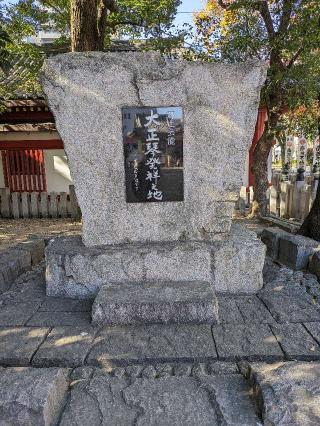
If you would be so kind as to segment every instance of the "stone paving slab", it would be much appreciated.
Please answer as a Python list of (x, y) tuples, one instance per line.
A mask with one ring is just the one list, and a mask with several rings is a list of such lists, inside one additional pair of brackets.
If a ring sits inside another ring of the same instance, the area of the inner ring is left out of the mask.
[(242, 316), (237, 304), (237, 298), (235, 298), (227, 296), (218, 295), (218, 308), (219, 320), (221, 324), (230, 323), (244, 323), (244, 321), (243, 316)]
[(29, 426), (34, 426), (39, 425), (50, 426), (56, 424), (66, 399), (68, 386), (68, 370), (64, 369), (44, 369), (22, 368), (6, 368), (0, 372), (0, 425)]
[(304, 426), (319, 425), (320, 421), (320, 363), (314, 362), (281, 362), (274, 364), (254, 363), (250, 365), (247, 374), (253, 384), (254, 391), (254, 397), (258, 400), (261, 410), (263, 421), (265, 425), (287, 426)]
[(140, 363), (173, 361), (176, 360), (183, 361), (207, 359), (213, 359), (217, 357), (216, 351), (211, 332), (211, 327), (208, 325), (182, 325), (159, 325), (137, 326), (109, 327), (105, 327), (95, 339), (93, 348), (89, 354), (87, 360), (88, 365), (104, 366), (112, 363), (120, 365), (135, 362)]
[(304, 325), (308, 331), (317, 342), (320, 346), (320, 322), (313, 322), (311, 323), (304, 323)]
[(42, 312), (38, 311), (32, 316), (27, 323), (28, 326), (41, 326), (45, 327), (68, 326), (89, 326), (91, 323), (91, 312), (56, 312), (58, 311), (50, 312)]
[(36, 302), (31, 302), (15, 304), (6, 305), (0, 306), (0, 327), (7, 326), (24, 326), (28, 321), (36, 312), (40, 305), (40, 301)]
[(311, 298), (306, 295), (303, 291), (295, 292), (290, 294), (274, 291), (276, 292), (266, 292), (258, 295), (265, 304), (277, 322), (284, 323), (308, 322), (319, 321), (320, 323), (320, 312), (319, 307), (314, 304)]
[(285, 324), (271, 325), (271, 328), (277, 339), (281, 347), (285, 354), (286, 358), (290, 360), (295, 359), (304, 360), (320, 359), (320, 348), (318, 344), (311, 336), (303, 326), (302, 324), (296, 323), (294, 324)]
[(252, 324), (271, 324), (275, 322), (275, 320), (272, 316), (270, 312), (265, 306), (260, 299), (256, 296), (252, 296), (250, 297), (239, 297), (236, 299), (236, 303), (240, 312), (240, 313), (243, 318), (245, 323)]
[(240, 359), (253, 359), (275, 360), (283, 358), (283, 353), (270, 328), (267, 324), (254, 324), (250, 325), (224, 324), (226, 325), (212, 326), (213, 335), (217, 350), (218, 356), (221, 359), (235, 360)]
[(131, 382), (124, 378), (111, 377), (105, 374), (98, 374), (89, 381), (73, 388), (71, 392), (71, 398), (63, 414), (60, 426), (84, 426), (88, 424), (141, 425), (176, 426), (180, 425), (193, 426), (218, 425), (257, 426), (260, 422), (259, 418), (255, 412), (254, 405), (249, 396), (249, 388), (245, 380), (239, 374), (223, 376), (208, 376), (203, 378), (185, 377), (168, 377), (156, 379), (137, 379)]
[(92, 345), (96, 330), (92, 327), (85, 326), (85, 327), (54, 327), (44, 342), (39, 348), (32, 360), (32, 365), (36, 367), (77, 367), (83, 365), (86, 357)]
[(95, 324), (104, 325), (131, 325), (157, 323), (169, 324), (176, 323), (217, 323), (218, 319), (218, 310), (217, 299), (214, 293), (210, 282), (145, 282), (141, 283), (120, 283), (113, 285), (106, 285), (101, 287), (95, 300), (92, 309), (92, 319)]
[(14, 327), (10, 328), (0, 328), (0, 365), (17, 366), (26, 366), (30, 365), (32, 357), (42, 342), (43, 342), (50, 330), (49, 328), (18, 327)]

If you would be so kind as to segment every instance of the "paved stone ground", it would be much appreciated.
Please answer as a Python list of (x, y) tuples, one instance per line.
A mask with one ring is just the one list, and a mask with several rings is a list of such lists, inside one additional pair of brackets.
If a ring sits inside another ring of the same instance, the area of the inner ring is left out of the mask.
[[(320, 423), (320, 364), (312, 361), (320, 360), (320, 284), (311, 274), (291, 270), (266, 260), (263, 289), (256, 296), (218, 296), (221, 325), (150, 325), (146, 326), (96, 327), (91, 326), (91, 302), (45, 297), (44, 264), (20, 276), (6, 293), (0, 294), (0, 424), (51, 424), (54, 418), (62, 425), (110, 424), (115, 425), (252, 425), (311, 425)], [(17, 373), (16, 385), (21, 382), (21, 386), (13, 389), (10, 376)], [(27, 396), (28, 403), (17, 411), (16, 404)], [(36, 381), (39, 385), (34, 390), (32, 384)]]

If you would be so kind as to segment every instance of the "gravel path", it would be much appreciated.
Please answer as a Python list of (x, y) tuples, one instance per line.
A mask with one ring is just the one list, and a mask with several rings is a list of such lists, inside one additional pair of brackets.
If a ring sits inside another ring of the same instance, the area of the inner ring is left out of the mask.
[(22, 219), (16, 220), (0, 219), (0, 250), (4, 250), (30, 238), (37, 237), (49, 237), (60, 234), (69, 235), (80, 234), (82, 224), (71, 219)]

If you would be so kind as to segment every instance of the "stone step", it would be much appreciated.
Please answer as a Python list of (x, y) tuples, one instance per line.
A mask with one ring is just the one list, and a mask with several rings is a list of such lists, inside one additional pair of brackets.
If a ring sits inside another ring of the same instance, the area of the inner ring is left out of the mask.
[(128, 283), (112, 285), (105, 285), (101, 287), (95, 300), (92, 309), (92, 322), (99, 325), (119, 325), (157, 323), (218, 323), (218, 302), (210, 283), (206, 282), (145, 282), (143, 283)]

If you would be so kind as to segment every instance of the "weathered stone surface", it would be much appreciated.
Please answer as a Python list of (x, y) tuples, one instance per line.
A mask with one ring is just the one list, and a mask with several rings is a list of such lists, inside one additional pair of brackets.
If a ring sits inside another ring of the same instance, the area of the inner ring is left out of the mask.
[(68, 384), (67, 378), (68, 374), (68, 370), (58, 369), (9, 368), (1, 371), (0, 378), (0, 425), (30, 426), (39, 425), (50, 426), (56, 424), (66, 399)]
[(36, 312), (29, 320), (27, 323), (28, 326), (52, 327), (61, 326), (83, 326), (90, 325), (91, 321), (91, 312)]
[(265, 324), (244, 325), (226, 324), (227, 325), (212, 326), (214, 340), (216, 344), (217, 351), (219, 359), (229, 360), (252, 359), (278, 359), (283, 357), (283, 354), (269, 326)]
[(314, 274), (320, 279), (320, 251), (316, 251), (311, 257), (309, 263), (308, 268), (311, 273)]
[(90, 352), (87, 358), (87, 364), (102, 366), (113, 364), (123, 365), (134, 362), (142, 363), (166, 361), (174, 361), (178, 360), (183, 361), (208, 359), (212, 359), (216, 358), (216, 353), (210, 327), (209, 325), (149, 325), (147, 326), (141, 326), (105, 327), (95, 339), (93, 348)]
[(290, 235), (290, 234), (277, 227), (268, 227), (270, 228), (265, 228), (262, 232), (260, 237), (261, 237), (262, 242), (266, 245), (267, 249), (267, 253), (266, 254), (270, 257), (275, 260), (277, 260), (279, 256), (279, 237), (282, 235)]
[(45, 251), (45, 243), (44, 239), (35, 239), (33, 240), (29, 240), (19, 243), (16, 247), (19, 251), (22, 250), (29, 252), (31, 257), (31, 265), (34, 266), (38, 264), (44, 259)]
[(32, 365), (36, 367), (77, 367), (83, 365), (87, 354), (91, 347), (94, 338), (95, 332), (92, 327), (55, 327), (50, 333), (38, 350), (32, 360)]
[(10, 248), (5, 251), (0, 252), (0, 294), (8, 290), (11, 286), (16, 278), (26, 270), (30, 269), (31, 265), (31, 253), (27, 250), (21, 250), (14, 248)]
[(315, 340), (320, 346), (320, 322), (312, 322), (308, 323), (304, 323), (304, 325)]
[(40, 312), (91, 312), (92, 306), (92, 300), (78, 300), (67, 298), (47, 297), (39, 309)]
[(260, 405), (262, 408), (262, 417), (265, 425), (289, 426), (314, 425), (318, 425), (320, 418), (320, 364), (315, 362), (284, 362), (286, 363), (266, 364), (251, 364), (250, 369), (250, 373), (251, 379), (254, 384), (255, 393), (255, 397), (260, 400)]
[(133, 244), (88, 248), (83, 245), (79, 237), (59, 238), (50, 242), (46, 250), (47, 271), (46, 269), (47, 294), (51, 296), (59, 296), (79, 298), (93, 298), (102, 285), (108, 284), (140, 283), (144, 281), (171, 281), (175, 282), (188, 281), (203, 281), (210, 282), (216, 292), (227, 293), (254, 293), (262, 287), (262, 272), (264, 261), (265, 247), (253, 232), (247, 231), (239, 225), (234, 225), (228, 238), (224, 241), (212, 243), (202, 242), (181, 242), (157, 244)]
[(244, 323), (244, 319), (238, 307), (237, 302), (237, 298), (229, 296), (225, 296), (219, 295), (218, 298), (218, 307), (219, 321), (221, 324), (230, 323), (234, 323), (239, 324)]
[(284, 291), (280, 285), (279, 291), (270, 291), (261, 293), (259, 296), (263, 301), (270, 311), (273, 317), (280, 323), (287, 323), (320, 321), (320, 311), (313, 302), (311, 297), (306, 294), (302, 289), (297, 289), (291, 292), (284, 287)]
[(228, 425), (247, 426), (259, 424), (259, 418), (255, 413), (253, 405), (248, 395), (249, 389), (245, 381), (240, 375), (224, 376), (212, 376), (203, 378), (183, 377), (168, 377), (157, 379), (136, 379), (131, 385), (127, 380), (115, 378), (105, 375), (94, 376), (85, 388), (79, 387), (72, 390), (71, 399), (62, 417), (61, 426), (111, 424), (119, 424), (132, 425), (136, 424), (143, 425), (175, 426), (182, 425), (190, 426), (203, 425), (213, 426), (223, 424)]
[(97, 293), (99, 288), (105, 284), (150, 281), (156, 280), (181, 281), (212, 281), (211, 266), (211, 253), (206, 244), (194, 243), (183, 243), (153, 244), (143, 245), (139, 244), (98, 248), (86, 248), (78, 237), (69, 237), (53, 240), (48, 246), (46, 252), (47, 269), (46, 273), (47, 287), (47, 294), (53, 296), (63, 296), (81, 298), (93, 298)]
[(19, 366), (29, 366), (32, 357), (49, 332), (48, 328), (18, 327), (14, 327), (10, 328), (0, 328), (0, 365)]
[(281, 235), (279, 238), (279, 261), (284, 264), (294, 269), (298, 270), (302, 269), (306, 269), (308, 265), (310, 255), (319, 247), (319, 243), (309, 238), (298, 235), (292, 235), (289, 234), (285, 235)]
[(263, 284), (262, 272), (264, 263), (266, 247), (257, 237), (255, 233), (239, 225), (233, 225), (232, 232), (228, 238), (222, 242), (216, 243), (217, 248), (212, 251), (213, 262), (212, 263), (212, 268), (214, 276), (214, 290), (221, 293), (252, 294), (259, 290)]
[(0, 306), (0, 326), (24, 326), (27, 322), (38, 309), (40, 305), (40, 301), (36, 302), (30, 302)]
[(209, 374), (217, 375), (220, 374), (238, 374), (239, 370), (236, 363), (220, 361), (211, 361), (213, 362), (209, 362), (207, 367)]
[(128, 325), (154, 323), (216, 323), (218, 320), (218, 309), (217, 300), (212, 289), (212, 285), (207, 282), (146, 282), (142, 283), (119, 284), (108, 286), (102, 286), (94, 302), (92, 310), (92, 322), (99, 325)]
[(240, 297), (236, 299), (236, 303), (245, 323), (250, 324), (255, 324), (265, 323), (270, 324), (276, 322), (272, 316), (269, 311), (257, 296), (252, 296), (250, 297)]
[(304, 359), (308, 360), (313, 359), (320, 359), (320, 348), (318, 344), (310, 335), (303, 326), (302, 324), (283, 324), (279, 325), (271, 325), (272, 330), (276, 337), (281, 347), (284, 352), (287, 359), (298, 359), (302, 360)]
[(44, 269), (43, 265), (38, 265), (31, 270), (24, 273), (17, 278), (12, 285), (10, 289), (4, 293), (0, 295), (0, 305), (18, 304), (30, 302), (41, 303), (45, 297), (45, 282)]
[[(215, 234), (229, 232), (232, 212), (240, 188), (247, 150), (253, 134), (261, 86), (266, 78), (265, 65), (254, 63), (231, 65), (164, 60), (159, 53), (93, 53), (88, 54), (73, 54), (59, 55), (49, 59), (44, 68), (43, 86), (56, 120), (57, 128), (64, 142), (83, 219), (83, 239), (86, 246), (121, 243), (131, 241), (166, 241), (184, 239), (213, 239)], [(180, 105), (184, 110), (184, 202), (126, 204), (123, 150), (118, 148), (122, 139), (121, 106)], [(74, 88), (81, 87), (81, 91)]]

